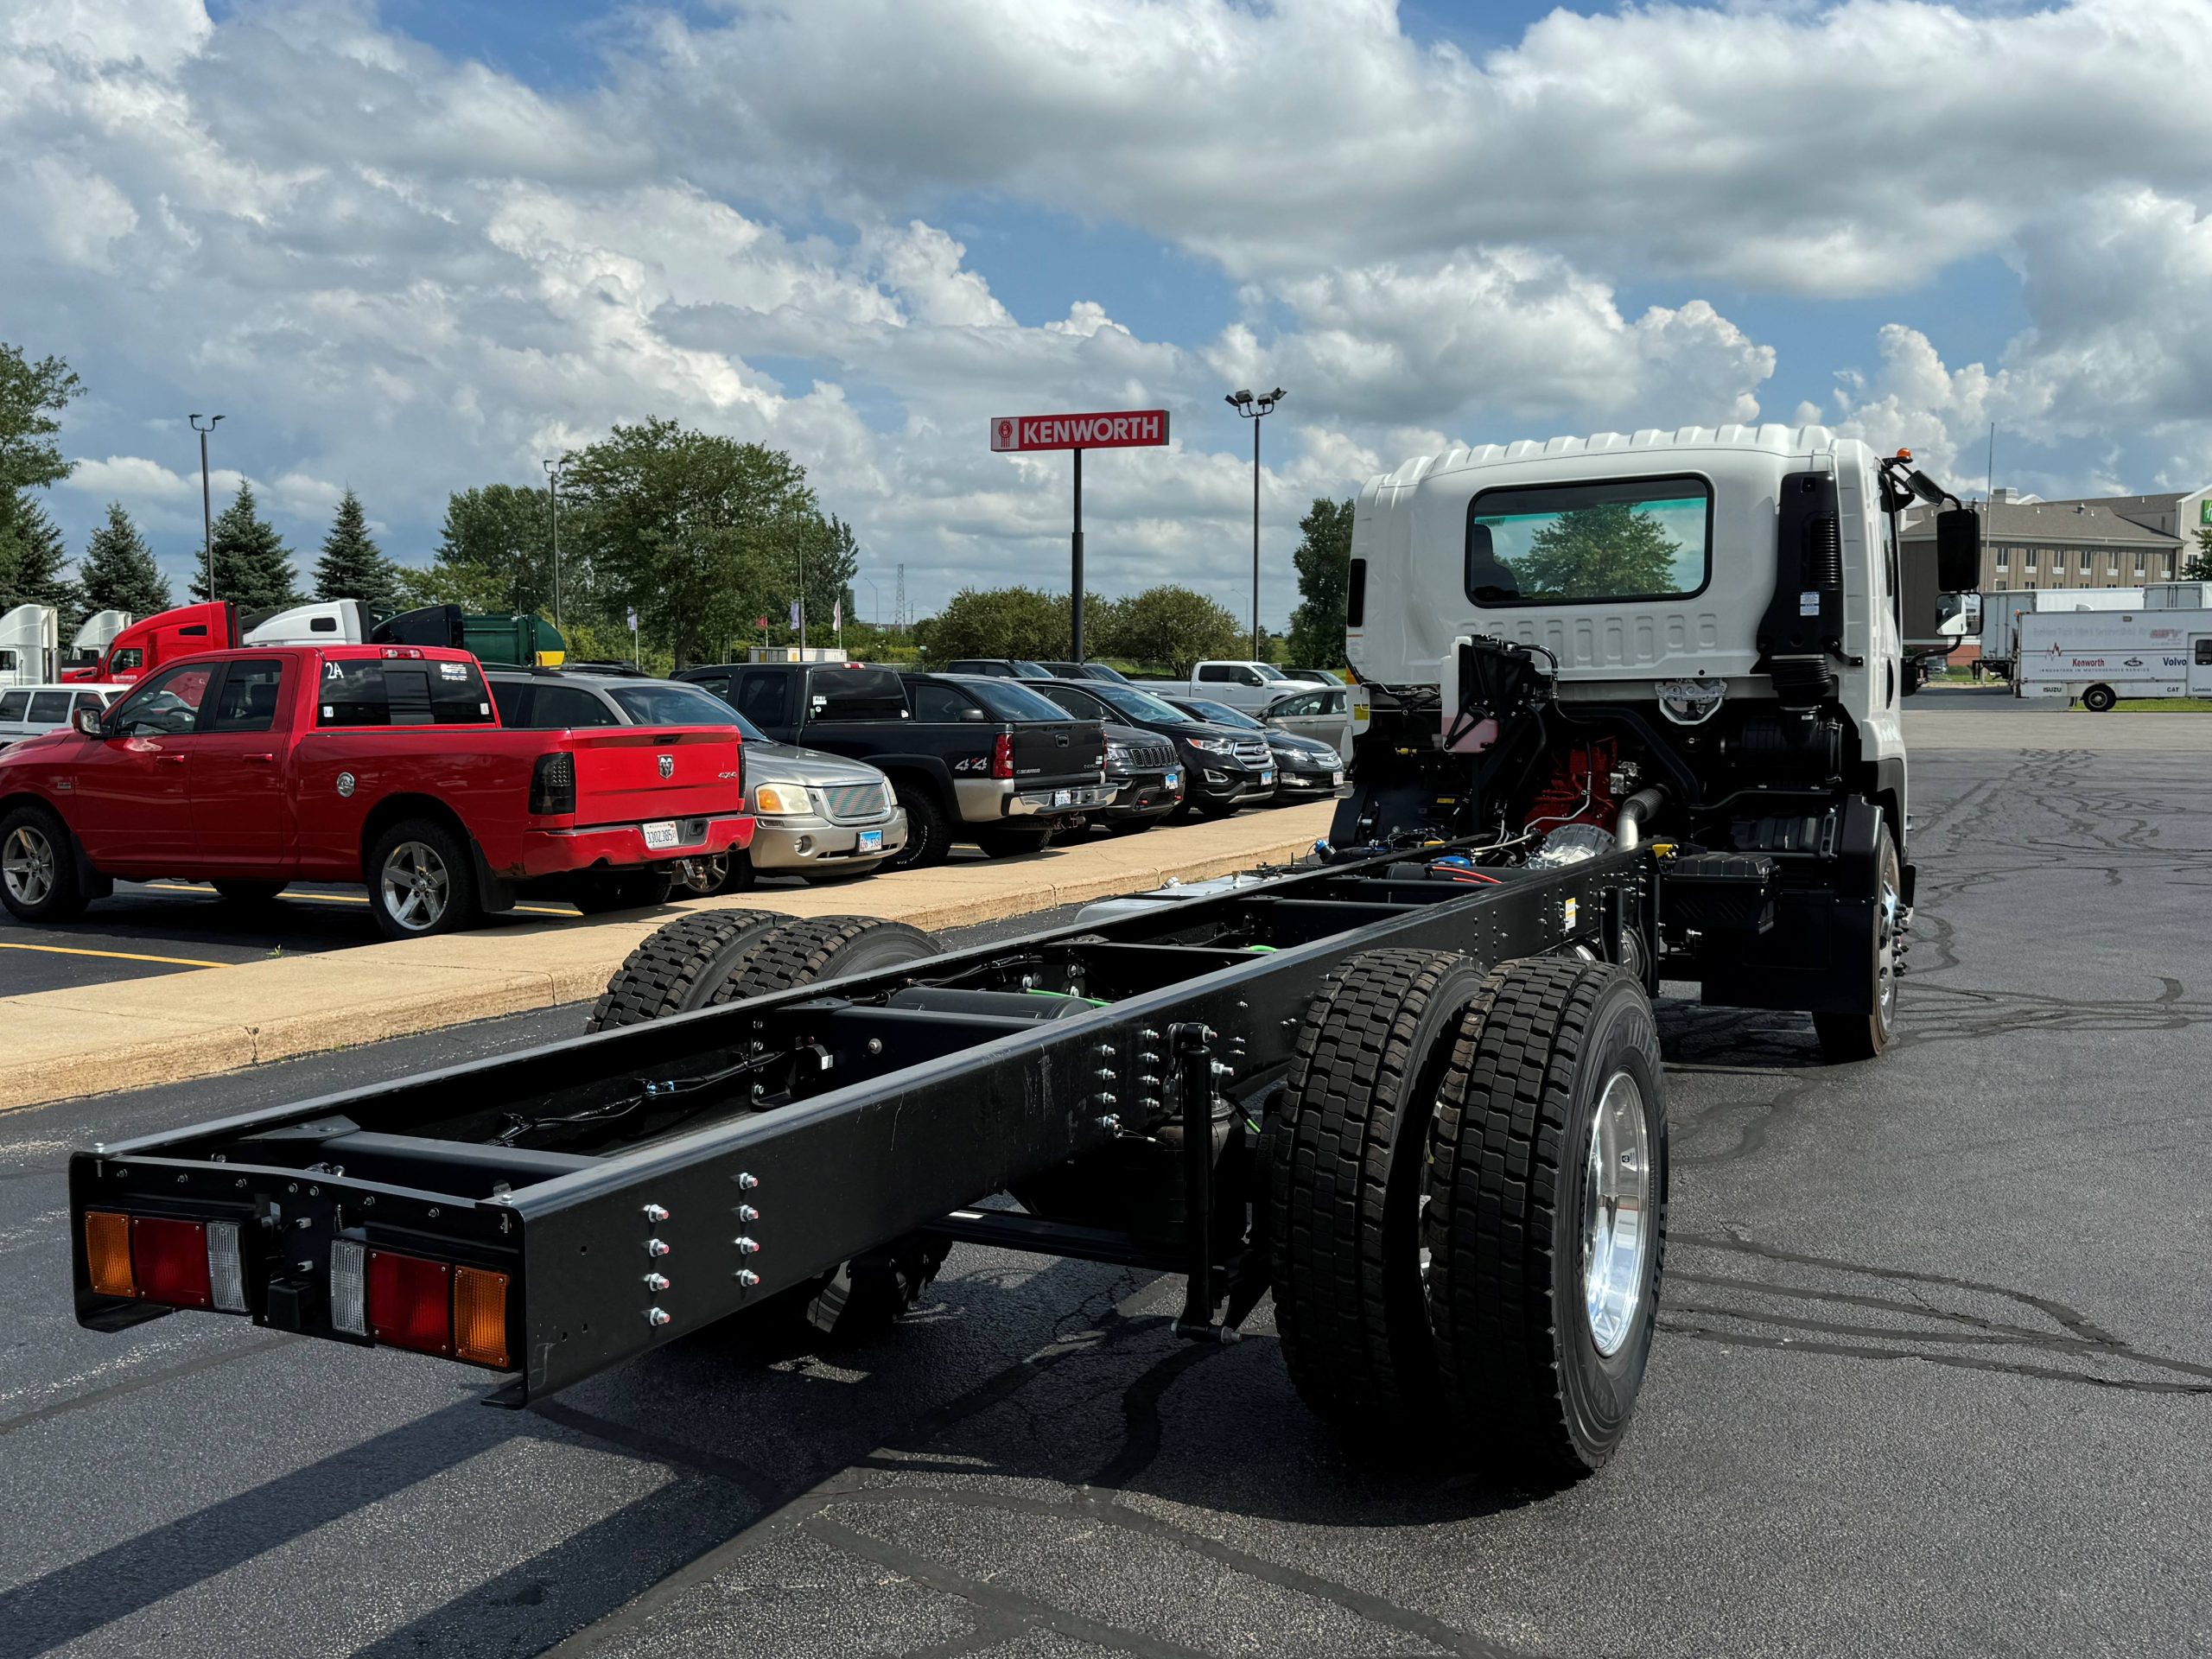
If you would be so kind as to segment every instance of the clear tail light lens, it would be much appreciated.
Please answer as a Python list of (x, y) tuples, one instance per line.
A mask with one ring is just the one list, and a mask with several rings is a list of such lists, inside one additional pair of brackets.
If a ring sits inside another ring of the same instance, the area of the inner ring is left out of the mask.
[(203, 1224), (162, 1217), (132, 1217), (130, 1247), (132, 1267), (142, 1299), (178, 1307), (207, 1308), (213, 1305), (207, 1229)]
[(85, 1237), (88, 1275), (92, 1289), (97, 1294), (134, 1299), (139, 1294), (131, 1263), (129, 1217), (115, 1212), (87, 1211), (84, 1217)]
[(238, 1227), (235, 1223), (214, 1222), (206, 1224), (207, 1259), (213, 1305), (217, 1310), (233, 1313), (248, 1312)]
[(336, 1330), (363, 1338), (367, 1337), (365, 1246), (358, 1242), (338, 1240), (330, 1246), (329, 1287), (332, 1325)]
[(379, 1344), (442, 1356), (452, 1353), (452, 1267), (448, 1263), (372, 1249), (367, 1255), (367, 1316), (370, 1332)]

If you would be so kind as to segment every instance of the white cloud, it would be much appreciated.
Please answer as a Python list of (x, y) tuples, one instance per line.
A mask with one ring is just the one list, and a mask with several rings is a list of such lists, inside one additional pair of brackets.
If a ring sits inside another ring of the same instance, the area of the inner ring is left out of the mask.
[[(65, 481), (66, 487), (105, 500), (120, 499), (127, 507), (197, 499), (200, 493), (200, 480), (196, 473), (188, 476), (144, 457), (111, 455), (104, 460), (79, 460)], [(234, 494), (245, 478), (240, 473), (230, 468), (210, 468), (209, 490), (224, 494)]]

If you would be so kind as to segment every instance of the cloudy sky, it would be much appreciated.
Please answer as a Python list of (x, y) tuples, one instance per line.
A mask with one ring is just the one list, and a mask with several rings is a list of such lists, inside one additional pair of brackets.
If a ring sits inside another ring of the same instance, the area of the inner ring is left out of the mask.
[(2048, 493), (2198, 486), (2212, 472), (2212, 35), (2204, 0), (1937, 5), (1908, 0), (1546, 9), (1513, 0), (821, 0), (585, 6), (574, 1), (8, 0), (0, 9), (0, 340), (68, 357), (91, 390), (67, 426), (78, 470), (53, 503), (78, 543), (106, 499), (124, 500), (181, 574), (198, 540), (197, 449), (184, 415), (219, 410), (218, 489), (251, 477), (296, 547), (311, 550), (343, 485), (359, 489), (391, 553), (427, 562), (448, 491), (487, 481), (542, 482), (539, 459), (652, 413), (788, 448), (862, 538), (861, 608), (889, 607), (896, 564), (924, 611), (960, 583), (1065, 582), (1067, 459), (989, 454), (991, 415), (1168, 405), (1175, 445), (1093, 458), (1085, 499), (1093, 582), (1112, 592), (1179, 578), (1244, 607), (1251, 480), (1249, 431), (1220, 401), (1237, 385), (1292, 391), (1267, 428), (1268, 620), (1294, 601), (1287, 553), (1305, 502), (1444, 443), (1731, 421), (1821, 422), (1921, 453), (1979, 487), (1990, 422), (1999, 423), (1997, 481)]

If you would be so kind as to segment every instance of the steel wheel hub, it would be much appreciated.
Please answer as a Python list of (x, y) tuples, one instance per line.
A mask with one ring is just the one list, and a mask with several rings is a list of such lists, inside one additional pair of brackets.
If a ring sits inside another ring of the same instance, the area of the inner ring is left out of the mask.
[(449, 874), (436, 850), (423, 843), (410, 840), (394, 848), (385, 861), (380, 880), (385, 908), (404, 928), (422, 931), (435, 925), (445, 912), (449, 895)]
[(0, 879), (4, 879), (9, 893), (22, 904), (32, 906), (44, 902), (54, 890), (56, 873), (54, 849), (48, 838), (29, 825), (21, 825), (11, 833), (0, 853)]
[(1583, 1273), (1586, 1315), (1598, 1353), (1608, 1357), (1618, 1351), (1637, 1324), (1643, 1293), (1644, 1263), (1650, 1242), (1647, 1215), (1650, 1178), (1650, 1154), (1644, 1103), (1639, 1085), (1625, 1070), (1607, 1080), (1592, 1117), (1587, 1152), (1583, 1217)]

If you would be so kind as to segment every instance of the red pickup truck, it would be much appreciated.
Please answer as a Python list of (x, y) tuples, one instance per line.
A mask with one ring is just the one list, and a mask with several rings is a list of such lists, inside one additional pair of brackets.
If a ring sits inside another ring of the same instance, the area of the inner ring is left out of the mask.
[(73, 917), (122, 877), (205, 879), (234, 901), (266, 900), (292, 880), (365, 881), (376, 921), (389, 938), (415, 938), (448, 931), (529, 893), (564, 897), (588, 912), (658, 903), (667, 895), (676, 860), (748, 847), (755, 823), (745, 808), (740, 740), (735, 726), (505, 730), (474, 658), (448, 647), (351, 645), (253, 647), (205, 653), (158, 670), (102, 715), (86, 709), (70, 728), (19, 742), (0, 755), (0, 901), (20, 919), (38, 924)]

